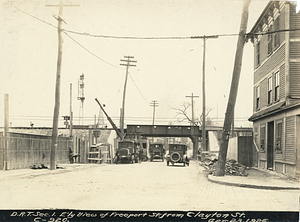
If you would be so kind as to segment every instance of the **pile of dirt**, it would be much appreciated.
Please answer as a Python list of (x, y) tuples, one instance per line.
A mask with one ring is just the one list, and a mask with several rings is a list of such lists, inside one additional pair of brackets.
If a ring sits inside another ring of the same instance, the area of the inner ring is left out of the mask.
[[(239, 163), (235, 160), (231, 159), (228, 159), (225, 164), (225, 175), (242, 176), (248, 176), (248, 174), (246, 172), (247, 167)], [(217, 167), (218, 160), (216, 159), (211, 160), (207, 159), (205, 159), (203, 165), (208, 173), (208, 174), (215, 175), (215, 174)]]

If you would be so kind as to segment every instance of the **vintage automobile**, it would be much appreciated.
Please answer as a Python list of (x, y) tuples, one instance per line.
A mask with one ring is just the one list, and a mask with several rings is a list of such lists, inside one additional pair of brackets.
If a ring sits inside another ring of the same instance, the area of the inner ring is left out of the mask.
[(137, 148), (137, 144), (133, 141), (119, 141), (118, 144), (118, 149), (116, 153), (116, 158), (115, 162), (118, 164), (119, 163), (137, 163), (138, 161)]
[(162, 143), (151, 143), (149, 149), (150, 156), (150, 160), (151, 162), (155, 159), (159, 159), (163, 161), (164, 161), (164, 157), (165, 151), (164, 147)]
[(189, 160), (187, 154), (187, 145), (183, 144), (169, 144), (169, 152), (166, 156), (167, 165), (168, 167), (170, 162), (173, 166), (176, 163), (183, 163), (183, 166), (187, 165), (188, 167), (189, 165)]

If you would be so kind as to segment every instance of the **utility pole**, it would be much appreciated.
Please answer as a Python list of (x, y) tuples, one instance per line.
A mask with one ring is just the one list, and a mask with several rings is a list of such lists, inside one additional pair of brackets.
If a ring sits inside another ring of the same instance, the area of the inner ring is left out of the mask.
[(194, 126), (195, 125), (194, 116), (194, 102), (193, 98), (199, 98), (199, 96), (195, 96), (194, 97), (193, 92), (191, 96), (185, 96), (187, 97), (191, 97), (192, 109), (192, 121), (191, 125)]
[(70, 83), (70, 136), (72, 139), (73, 134), (72, 136), (73, 124), (73, 118), (72, 103), (72, 83)]
[[(51, 141), (50, 156), (50, 170), (55, 170), (56, 168), (56, 162), (55, 158), (57, 146), (58, 125), (59, 114), (60, 104), (60, 85), (61, 73), (62, 53), (62, 46), (63, 42), (62, 37), (62, 22), (66, 23), (65, 22), (62, 18), (63, 10), (63, 0), (60, 0), (59, 3), (59, 13), (57, 17), (54, 18), (58, 21), (58, 29), (57, 27), (58, 33), (58, 50), (57, 67), (56, 78), (55, 99), (54, 113), (53, 120), (53, 125)], [(55, 6), (57, 7), (58, 5), (45, 5), (48, 6)]]
[(155, 117), (155, 107), (158, 107), (159, 104), (158, 103), (156, 100), (153, 100), (150, 104), (151, 107), (152, 105), (153, 109), (153, 120), (152, 125), (154, 125)]
[(5, 171), (7, 170), (8, 152), (8, 143), (9, 125), (9, 96), (10, 95), (6, 94), (4, 96), (4, 132), (3, 137), (4, 135), (3, 142), (3, 170)]
[(193, 37), (191, 38), (202, 38), (203, 40), (203, 68), (202, 73), (203, 71), (202, 80), (202, 98), (203, 102), (202, 107), (202, 144), (200, 152), (201, 152), (201, 156), (203, 155), (202, 152), (204, 150), (206, 150), (206, 137), (205, 120), (206, 103), (205, 86), (205, 58), (206, 52), (205, 54), (206, 44), (206, 39), (217, 38), (219, 37), (216, 35), (207, 36), (203, 35), (205, 36)]
[(134, 64), (130, 64), (138, 62), (134, 60), (129, 60), (135, 58), (132, 56), (124, 56), (125, 59), (123, 59), (119, 60), (126, 63), (122, 63), (119, 65), (126, 66), (126, 73), (124, 86), (123, 97), (122, 107), (121, 114), (121, 123), (120, 125), (122, 137), (124, 137), (124, 124), (125, 108), (125, 98), (126, 90), (128, 75), (128, 70), (130, 66), (137, 66)]
[(230, 131), (233, 121), (234, 115), (234, 111), (237, 95), (240, 75), (242, 63), (243, 52), (246, 36), (248, 17), (248, 10), (251, 0), (244, 0), (243, 4), (243, 8), (240, 28), (236, 51), (235, 60), (229, 97), (227, 105), (227, 109), (225, 115), (224, 126), (223, 124), (222, 139), (219, 154), (218, 163), (215, 176), (225, 176), (225, 166), (228, 148), (228, 143)]

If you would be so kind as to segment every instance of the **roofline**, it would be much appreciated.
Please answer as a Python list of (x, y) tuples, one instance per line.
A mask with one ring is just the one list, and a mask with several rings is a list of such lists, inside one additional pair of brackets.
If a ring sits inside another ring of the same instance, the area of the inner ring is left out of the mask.
[(263, 17), (264, 17), (267, 10), (271, 4), (272, 3), (275, 1), (269, 1), (268, 3), (262, 12), (260, 16), (257, 20), (253, 27), (252, 28), (250, 32), (251, 33), (253, 33), (255, 29), (258, 25)]
[(283, 112), (287, 110), (295, 108), (300, 107), (300, 103), (295, 103), (295, 104), (284, 106), (279, 107), (279, 108), (272, 111), (268, 113), (262, 114), (261, 116), (253, 117), (252, 119), (252, 115), (248, 120), (252, 122), (253, 122), (257, 120), (265, 118), (265, 117), (273, 115), (279, 113)]

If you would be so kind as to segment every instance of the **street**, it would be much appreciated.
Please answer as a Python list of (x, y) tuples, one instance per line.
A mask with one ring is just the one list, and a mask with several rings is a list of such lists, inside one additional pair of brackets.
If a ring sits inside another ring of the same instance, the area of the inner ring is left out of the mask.
[(1, 198), (0, 209), (63, 209), (86, 210), (193, 210), (212, 211), (210, 210), (226, 211), (299, 211), (299, 192), (290, 190), (272, 190), (254, 189), (222, 185), (214, 183), (208, 181), (202, 167), (192, 160), (189, 167), (178, 165), (168, 167), (165, 162), (156, 161), (131, 164), (75, 164), (63, 166), (64, 169), (59, 169), (51, 171), (46, 169), (38, 170), (27, 169), (19, 172), (28, 172), (23, 174), (17, 174), (18, 170), (13, 170), (5, 172), (0, 172), (0, 194)]

